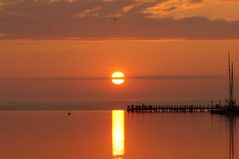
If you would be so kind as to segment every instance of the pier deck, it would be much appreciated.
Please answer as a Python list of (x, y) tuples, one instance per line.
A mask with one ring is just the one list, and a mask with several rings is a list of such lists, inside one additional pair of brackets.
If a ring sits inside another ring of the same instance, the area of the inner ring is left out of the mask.
[(133, 112), (131, 113), (137, 112), (135, 113), (146, 112), (211, 112), (211, 111), (219, 109), (221, 107), (218, 105), (148, 105), (142, 104), (140, 105), (129, 105), (127, 108), (127, 112)]

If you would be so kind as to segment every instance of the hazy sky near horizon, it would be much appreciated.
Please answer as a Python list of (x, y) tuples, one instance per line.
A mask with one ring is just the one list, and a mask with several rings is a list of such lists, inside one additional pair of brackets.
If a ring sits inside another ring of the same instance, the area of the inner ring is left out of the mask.
[[(235, 74), (236, 94), (237, 90), (239, 55), (239, 0), (234, 0), (0, 0), (0, 105), (15, 105), (31, 101), (38, 103), (50, 101), (63, 103), (73, 101), (77, 104), (86, 105), (103, 103), (103, 105), (141, 101), (149, 101), (171, 103), (184, 102), (188, 103), (193, 101), (209, 103), (210, 99), (225, 99), (227, 95), (227, 51), (231, 50), (233, 60), (235, 64)], [(123, 71), (126, 76), (126, 82), (121, 86), (116, 86), (112, 84), (110, 77), (113, 71)]]
[[(4, 40), (0, 42), (1, 48), (0, 71), (0, 97), (1, 105), (5, 106), (7, 105), (20, 106), (19, 102), (24, 106), (28, 103), (48, 103), (49, 108), (57, 103), (61, 105), (76, 105), (84, 107), (95, 105), (102, 105), (104, 106), (138, 102), (165, 103), (192, 103), (194, 99), (196, 103), (210, 103), (210, 99), (223, 100), (227, 97), (227, 52), (229, 48), (232, 53), (232, 57), (235, 64), (235, 91), (238, 95), (238, 69), (239, 49), (238, 40), (162, 40), (155, 41), (143, 40), (92, 40), (88, 41), (60, 40)], [(115, 86), (111, 81), (111, 74), (118, 70), (124, 72), (126, 76), (126, 82), (120, 86)]]

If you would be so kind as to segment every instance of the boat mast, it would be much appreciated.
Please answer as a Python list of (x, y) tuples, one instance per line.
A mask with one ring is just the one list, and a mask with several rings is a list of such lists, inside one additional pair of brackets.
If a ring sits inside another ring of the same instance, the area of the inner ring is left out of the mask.
[(230, 51), (228, 53), (228, 71), (229, 85), (229, 102), (228, 100), (229, 107), (232, 107), (234, 103), (233, 100), (233, 90), (234, 92), (233, 88), (234, 90), (233, 86), (234, 88), (233, 82), (234, 84), (234, 76), (233, 71), (234, 73), (233, 66), (233, 62), (231, 65)]
[(231, 106), (235, 105), (234, 104), (234, 97), (233, 99), (234, 93), (234, 76), (233, 63), (231, 65)]
[(231, 70), (230, 57), (230, 50), (228, 53), (228, 79), (229, 77), (228, 81), (229, 82), (228, 85), (229, 83), (228, 87), (229, 85), (228, 90), (228, 104), (230, 107), (231, 101)]

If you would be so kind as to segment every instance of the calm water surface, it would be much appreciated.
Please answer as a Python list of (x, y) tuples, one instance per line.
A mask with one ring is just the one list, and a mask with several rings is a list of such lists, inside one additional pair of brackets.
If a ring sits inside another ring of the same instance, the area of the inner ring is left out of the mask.
[(73, 111), (69, 117), (65, 111), (20, 111), (16, 112), (10, 111), (0, 112), (0, 158), (5, 159), (96, 159), (126, 158), (131, 159), (234, 159), (239, 158), (238, 126), (239, 124), (239, 119), (229, 119), (222, 116), (215, 116), (205, 113), (156, 113), (134, 114), (121, 111)]

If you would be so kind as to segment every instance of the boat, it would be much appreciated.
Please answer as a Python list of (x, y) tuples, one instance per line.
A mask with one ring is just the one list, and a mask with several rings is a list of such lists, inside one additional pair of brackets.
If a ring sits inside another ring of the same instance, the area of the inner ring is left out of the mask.
[(234, 97), (234, 76), (233, 61), (231, 64), (230, 51), (228, 54), (228, 82), (229, 87), (228, 92), (228, 100), (226, 100), (226, 102), (224, 106), (220, 106), (216, 108), (218, 109), (213, 109), (209, 112), (212, 114), (217, 114), (233, 116), (234, 115), (239, 115), (239, 107), (236, 102), (236, 99)]

